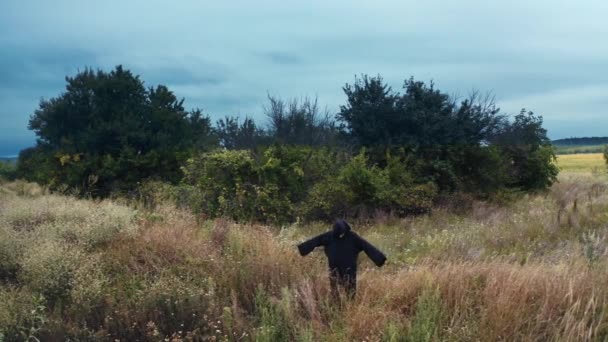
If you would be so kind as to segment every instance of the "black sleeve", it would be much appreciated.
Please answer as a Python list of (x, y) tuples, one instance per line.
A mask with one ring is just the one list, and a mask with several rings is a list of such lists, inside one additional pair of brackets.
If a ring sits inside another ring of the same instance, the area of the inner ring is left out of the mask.
[(300, 254), (304, 256), (308, 254), (314, 250), (317, 247), (325, 245), (327, 240), (327, 233), (323, 233), (311, 239), (301, 243), (297, 246)]
[(379, 267), (383, 266), (387, 259), (387, 258), (382, 252), (360, 236), (356, 235), (357, 241), (358, 239), (359, 248), (364, 251), (369, 258)]

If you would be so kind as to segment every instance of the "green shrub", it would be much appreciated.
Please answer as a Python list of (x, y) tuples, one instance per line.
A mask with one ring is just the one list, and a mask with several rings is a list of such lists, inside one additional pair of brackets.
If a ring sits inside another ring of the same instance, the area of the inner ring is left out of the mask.
[(340, 169), (337, 175), (328, 177), (323, 181), (317, 184), (311, 189), (305, 210), (305, 215), (309, 218), (313, 219), (320, 218), (330, 219), (337, 216), (352, 216), (363, 210), (375, 207), (380, 204), (380, 192), (388, 187), (388, 182), (387, 175), (375, 166), (369, 167), (367, 158), (363, 152), (353, 158), (345, 165)]
[[(256, 292), (255, 298), (256, 314), (259, 324), (255, 331), (255, 340), (264, 342), (285, 341), (293, 340), (290, 323), (291, 323), (286, 314), (287, 306), (283, 303), (274, 302), (265, 290), (260, 285)], [(288, 300), (289, 295), (289, 291), (283, 291), (283, 301)]]
[(530, 154), (522, 163), (517, 184), (525, 190), (540, 190), (549, 188), (553, 183), (557, 181), (557, 177), (559, 170), (556, 164), (556, 157), (552, 146), (546, 145), (548, 146), (542, 146), (530, 153)]
[(405, 326), (401, 322), (395, 321), (389, 321), (387, 325), (384, 330), (382, 337), (382, 342), (407, 342), (407, 336), (406, 332), (407, 330)]
[(308, 219), (331, 219), (335, 217), (345, 216), (351, 207), (352, 199), (352, 191), (336, 177), (328, 177), (328, 178), (314, 185), (310, 191), (307, 201), (301, 207), (302, 215)]
[(71, 77), (66, 77), (66, 90), (56, 97), (40, 101), (39, 107), (30, 118), (29, 127), (38, 137), (37, 146), (21, 151), (18, 164), (20, 176), (47, 185), (54, 189), (65, 185), (82, 195), (107, 196), (114, 193), (125, 194), (135, 189), (138, 183), (148, 179), (156, 179), (176, 183), (180, 180), (180, 166), (191, 154), (192, 150), (216, 146), (209, 117), (204, 116), (200, 110), (186, 111), (181, 100), (165, 86), (146, 87), (140, 78), (121, 66), (109, 71), (86, 69)]
[(555, 150), (547, 136), (547, 131), (542, 126), (543, 118), (531, 112), (526, 112), (523, 108), (520, 114), (516, 115), (512, 123), (501, 128), (500, 132), (493, 139), (493, 144), (499, 148), (508, 166), (507, 186), (521, 189), (526, 191), (546, 189), (556, 181), (559, 170), (556, 164)]
[(419, 213), (429, 211), (437, 194), (437, 187), (431, 182), (418, 184), (413, 176), (406, 169), (405, 163), (397, 159), (390, 159), (388, 165), (383, 169), (374, 165), (370, 166), (364, 151), (363, 152), (353, 158), (334, 176), (330, 176), (313, 186), (303, 207), (303, 215), (311, 219), (331, 219), (338, 216), (356, 216), (360, 213), (372, 211), (377, 209), (394, 212), (398, 214)]
[(255, 209), (254, 204), (255, 200), (252, 189), (254, 185), (258, 183), (255, 167), (255, 162), (251, 155), (248, 151), (239, 151), (217, 150), (188, 160), (183, 170), (185, 174), (185, 180), (188, 184), (196, 186), (200, 190), (201, 196), (193, 206), (202, 212), (212, 217), (227, 216), (237, 219), (250, 217)]
[(15, 164), (8, 161), (6, 161), (0, 160), (0, 180), (8, 180), (10, 181), (15, 179), (17, 175), (16, 165)]
[(425, 181), (424, 178), (418, 178), (409, 170), (408, 166), (409, 162), (400, 158), (395, 157), (388, 158), (387, 165), (383, 171), (385, 181), (381, 183), (384, 186), (380, 188), (378, 197), (382, 207), (395, 212), (400, 215), (411, 214), (417, 214), (430, 211), (438, 192), (438, 187), (433, 181)]
[(340, 160), (344, 157), (325, 149), (313, 149), (309, 147), (291, 147), (276, 145), (268, 148), (256, 159), (251, 151), (240, 151), (218, 150), (204, 154), (189, 160), (183, 169), (185, 174), (185, 185), (195, 187), (196, 191), (189, 197), (192, 201), (190, 207), (211, 217), (225, 216), (240, 221), (256, 221), (278, 223), (294, 221), (296, 213), (296, 206), (306, 198), (310, 187), (335, 169), (336, 160)]
[(407, 340), (412, 342), (427, 341), (439, 341), (439, 328), (441, 325), (442, 314), (441, 299), (437, 289), (432, 290), (427, 289), (419, 297), (415, 307), (415, 315), (413, 319), (408, 333)]
[(47, 316), (46, 301), (42, 295), (34, 295), (26, 291), (0, 287), (0, 320), (0, 341), (4, 342), (21, 341), (37, 341), (41, 340), (43, 334), (48, 320)]

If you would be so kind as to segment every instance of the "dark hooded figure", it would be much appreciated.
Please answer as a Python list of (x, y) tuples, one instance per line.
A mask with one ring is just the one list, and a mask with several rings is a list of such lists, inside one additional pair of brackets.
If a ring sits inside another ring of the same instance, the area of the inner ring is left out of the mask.
[(352, 231), (350, 226), (345, 220), (338, 220), (333, 226), (333, 230), (322, 234), (315, 237), (298, 245), (298, 250), (302, 256), (307, 255), (317, 247), (324, 246), (324, 251), (327, 257), (330, 271), (330, 284), (333, 295), (337, 297), (338, 291), (338, 287), (343, 287), (351, 298), (356, 294), (357, 256), (363, 250), (371, 260), (380, 268), (385, 262), (387, 258), (383, 253), (368, 242)]

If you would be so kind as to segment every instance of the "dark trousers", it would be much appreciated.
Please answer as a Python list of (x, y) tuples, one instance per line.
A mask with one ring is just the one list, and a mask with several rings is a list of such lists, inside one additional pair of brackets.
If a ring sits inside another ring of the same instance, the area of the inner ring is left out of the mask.
[(349, 270), (344, 271), (339, 269), (330, 270), (330, 283), (331, 293), (335, 300), (340, 298), (340, 292), (344, 292), (348, 297), (350, 299), (354, 299), (356, 292), (356, 273)]

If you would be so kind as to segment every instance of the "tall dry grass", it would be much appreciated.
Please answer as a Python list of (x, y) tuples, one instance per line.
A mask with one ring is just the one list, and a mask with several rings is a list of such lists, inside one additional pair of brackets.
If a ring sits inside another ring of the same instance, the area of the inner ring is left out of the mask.
[(608, 222), (608, 193), (602, 180), (590, 175), (566, 176), (547, 193), (526, 196), (508, 205), (474, 202), (467, 211), (437, 210), (431, 215), (403, 219), (389, 218), (354, 225), (356, 231), (388, 254), (389, 263), (379, 270), (362, 254), (358, 292), (355, 300), (336, 303), (330, 296), (325, 259), (321, 249), (304, 258), (298, 256), (295, 244), (328, 228), (325, 224), (297, 225), (282, 228), (238, 224), (225, 220), (203, 221), (187, 212), (162, 204), (153, 211), (137, 210), (114, 201), (94, 202), (49, 194), (31, 184), (3, 184), (0, 193), (0, 300), (8, 305), (0, 306), (0, 340), (111, 340), (186, 341), (190, 340), (259, 341), (295, 340), (302, 341), (599, 341), (607, 339), (608, 270), (606, 229)]

